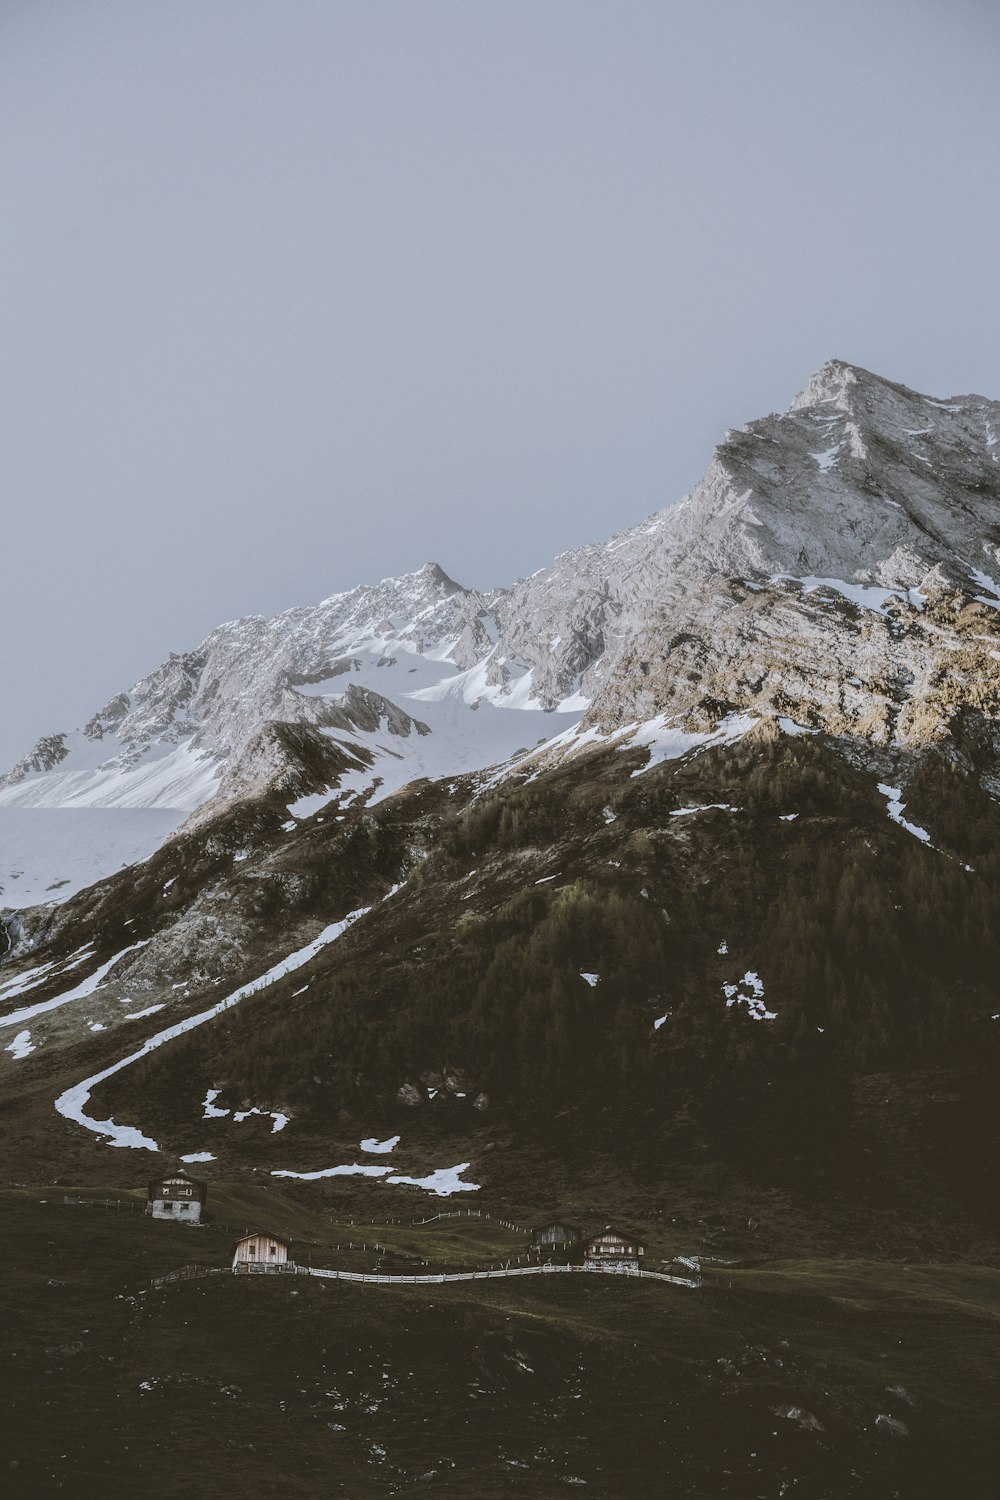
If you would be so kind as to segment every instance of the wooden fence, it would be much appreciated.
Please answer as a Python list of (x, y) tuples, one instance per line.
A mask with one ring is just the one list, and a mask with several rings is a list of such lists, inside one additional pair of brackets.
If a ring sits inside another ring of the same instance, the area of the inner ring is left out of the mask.
[[(311, 1275), (322, 1278), (381, 1284), (426, 1284), (527, 1275), (571, 1273), (604, 1274), (652, 1279), (692, 1288), (702, 1286), (700, 1279), (682, 1277), (660, 1272), (606, 1266), (553, 1263), (525, 1264), (530, 1253), (506, 1259), (501, 1267), (492, 1262), (488, 1268), (445, 1273), (419, 1274), (391, 1274), (328, 1270), (295, 1264), (251, 1266), (257, 1273)], [(405, 1220), (357, 1221), (372, 1225), (418, 1227), (442, 1220), (465, 1218), (484, 1219), (518, 1233), (529, 1233), (528, 1229), (480, 1210), (464, 1209), (440, 1213), (423, 1219)], [(64, 1194), (62, 1203), (103, 1208), (109, 1210), (146, 1213), (146, 1205), (135, 1200), (83, 1198)], [(228, 1272), (231, 1268), (188, 1265), (151, 1281), (152, 1286)], [(386, 1254), (388, 1249), (378, 1241), (348, 1242), (331, 1247), (337, 1251), (356, 1250)], [(232, 1226), (214, 1220), (203, 1226), (233, 1231)], [(345, 1227), (354, 1227), (356, 1221), (350, 1221)], [(533, 1247), (540, 1255), (542, 1247)]]
[[(292, 1262), (276, 1265), (261, 1263), (242, 1263), (241, 1272), (262, 1275), (311, 1276), (316, 1278), (382, 1285), (428, 1285), (514, 1277), (563, 1274), (608, 1275), (623, 1278), (654, 1280), (693, 1289), (701, 1288), (700, 1279), (680, 1277), (660, 1272), (599, 1265), (585, 1265), (550, 1263), (526, 1267), (425, 1274), (391, 1274), (356, 1272), (303, 1266)], [(151, 1286), (158, 1287), (174, 1282), (220, 1274), (234, 1274), (230, 1267), (208, 1267), (186, 1266), (151, 1281)]]
[(63, 1194), (62, 1203), (66, 1205), (100, 1207), (107, 1211), (112, 1210), (133, 1213), (137, 1212), (146, 1213), (146, 1202), (133, 1199), (101, 1199)]
[(199, 1264), (188, 1264), (166, 1274), (152, 1279), (150, 1284), (153, 1288), (176, 1282), (198, 1279), (213, 1275), (229, 1273), (230, 1267), (210, 1267)]
[[(381, 1284), (431, 1284), (522, 1276), (565, 1274), (606, 1275), (636, 1279), (651, 1279), (694, 1289), (703, 1285), (699, 1279), (674, 1276), (667, 1273), (611, 1266), (547, 1263), (540, 1265), (513, 1268), (419, 1275), (415, 1274), (400, 1274), (396, 1275), (329, 1270), (298, 1266), (293, 1269), (296, 1274), (328, 1279)], [(291, 1266), (282, 1269), (293, 1270)]]
[(374, 1220), (331, 1221), (333, 1227), (358, 1227), (364, 1225), (372, 1227), (421, 1227), (439, 1221), (466, 1218), (473, 1218), (485, 1220), (495, 1223), (515, 1233), (531, 1233), (530, 1229), (484, 1211), (473, 1209), (461, 1209), (453, 1211), (446, 1211), (425, 1218), (409, 1219), (394, 1218)]
[[(330, 1221), (332, 1228), (379, 1227), (421, 1227), (440, 1221), (473, 1218), (495, 1223), (516, 1234), (530, 1234), (530, 1229), (484, 1211), (471, 1209), (442, 1212), (425, 1218), (409, 1219), (396, 1218), (377, 1220)], [(98, 1207), (109, 1210), (146, 1214), (148, 1210), (147, 1202), (134, 1199), (118, 1199), (86, 1197), (64, 1194), (61, 1200), (64, 1205)], [(250, 1231), (207, 1214), (195, 1227), (223, 1230), (236, 1235)], [(360, 1249), (385, 1253), (386, 1247), (377, 1241), (337, 1244), (336, 1249)]]

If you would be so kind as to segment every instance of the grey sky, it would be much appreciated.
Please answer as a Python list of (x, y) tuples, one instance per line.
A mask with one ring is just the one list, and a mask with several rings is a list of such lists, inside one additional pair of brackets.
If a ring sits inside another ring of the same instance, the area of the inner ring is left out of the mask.
[(3, 527), (0, 765), (10, 764), (40, 733), (70, 727), (173, 650), (189, 648), (223, 618), (288, 607), (434, 559), (466, 584), (508, 583), (571, 546), (606, 535), (675, 499), (701, 475), (724, 428), (786, 404), (814, 367), (836, 354), (938, 395), (974, 390), (1000, 397), (1000, 89), (1000, 14), (991, 0), (608, 0), (272, 0), (5, 0), (0, 7), (0, 240)]

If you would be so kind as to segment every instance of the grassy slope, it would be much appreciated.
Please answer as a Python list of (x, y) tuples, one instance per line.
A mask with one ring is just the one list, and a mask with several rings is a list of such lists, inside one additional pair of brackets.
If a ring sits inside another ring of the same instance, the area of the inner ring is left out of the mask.
[[(993, 1006), (992, 947), (954, 933), (942, 899), (969, 906), (986, 924), (996, 885), (983, 843), (1000, 832), (995, 813), (941, 771), (926, 770), (913, 809), (947, 843), (934, 821), (934, 797), (947, 812), (951, 840), (970, 843), (978, 874), (892, 825), (872, 780), (809, 740), (707, 754), (633, 779), (628, 755), (597, 757), (582, 778), (574, 766), (435, 826), (430, 857), (400, 893), (315, 963), (304, 995), (298, 975), (100, 1088), (96, 1107), (141, 1124), (180, 1152), (196, 1145), (215, 1151), (222, 1171), (274, 1166), (313, 1169), (357, 1160), (360, 1136), (401, 1132), (405, 1142), (391, 1162), (411, 1174), (471, 1159), (470, 1177), (512, 1209), (681, 1223), (688, 1234), (719, 1214), (739, 1253), (823, 1252), (831, 1237), (846, 1253), (995, 1256), (1000, 1232), (989, 1184), (1000, 1150), (996, 1045), (984, 1016)], [(505, 943), (523, 951), (558, 920), (560, 904), (579, 889), (625, 903), (626, 922), (667, 912), (666, 933), (633, 958), (614, 932), (602, 957), (584, 928), (564, 955), (542, 954), (543, 971), (579, 989), (581, 1017), (592, 1000), (577, 972), (586, 965), (603, 972), (577, 1085), (555, 1098), (544, 1071), (547, 1037), (471, 1035), (478, 985), (487, 1018), (517, 1005), (519, 979), (506, 991), (487, 967)], [(490, 1087), (490, 1109), (481, 1115), (445, 1096), (413, 1110), (395, 1102), (398, 1085), (457, 1065)], [(768, 1029), (724, 1008), (720, 985), (751, 965), (761, 969), (780, 1020)], [(227, 1103), (266, 1102), (291, 1108), (292, 1127), (273, 1138), (267, 1122), (201, 1121), (204, 1089), (222, 1085)], [(611, 1056), (620, 1016), (639, 1032), (620, 1075), (594, 1070)], [(518, 1046), (540, 1076), (525, 1088), (515, 1067), (493, 1078)], [(742, 811), (671, 818), (678, 805), (736, 803)], [(844, 1058), (844, 1076), (814, 1071), (822, 1047)], [(324, 830), (309, 828), (309, 858), (323, 862)], [(767, 1097), (780, 1067), (786, 1082), (783, 1111)], [(787, 1019), (797, 1009), (812, 1040), (805, 1045)], [(812, 967), (802, 972), (788, 955), (798, 942)], [(337, 1200), (350, 1204), (356, 1187), (342, 1178)], [(667, 1009), (672, 1019), (654, 1034), (651, 1018)], [(99, 1169), (104, 1147), (82, 1152)], [(96, 1057), (104, 1041), (79, 1044)], [(849, 1098), (834, 1098), (849, 1074)]]
[[(212, 1496), (243, 1486), (264, 1494), (376, 1496), (438, 1492), (467, 1496), (561, 1494), (582, 1478), (590, 1495), (644, 1495), (654, 1473), (666, 1492), (690, 1496), (774, 1494), (792, 1480), (799, 1495), (943, 1494), (950, 1468), (962, 1463), (964, 1494), (989, 1495), (1000, 1443), (984, 1392), (997, 1382), (1000, 1273), (975, 1268), (811, 1261), (715, 1270), (704, 1290), (574, 1279), (406, 1288), (221, 1277), (149, 1290), (148, 1280), (188, 1258), (224, 1262), (224, 1237), (94, 1208), (68, 1207), (25, 1191), (5, 1195), (3, 1207), (12, 1272), (5, 1278), (0, 1365), (10, 1382), (3, 1462), (15, 1495)], [(433, 1227), (424, 1248), (450, 1262), (470, 1249), (469, 1224)], [(330, 1233), (321, 1215), (289, 1204), (306, 1236)], [(245, 1193), (227, 1201), (253, 1214)]]
[[(421, 1032), (396, 1025), (445, 995), (449, 977), (490, 949), (508, 906), (547, 874), (539, 912), (575, 881), (649, 897), (672, 915), (670, 1000), (693, 1020), (722, 1011), (720, 936), (740, 963), (779, 966), (789, 871), (807, 896), (816, 870), (871, 871), (872, 886), (815, 893), (841, 939), (869, 921), (888, 932), (879, 900), (891, 889), (894, 955), (871, 999), (901, 1038), (938, 1000), (920, 981), (954, 978), (960, 1023), (991, 1001), (988, 945), (963, 956), (964, 934), (928, 953), (918, 938), (954, 878), (983, 922), (995, 897), (993, 816), (928, 770), (909, 811), (977, 868), (974, 876), (891, 825), (868, 776), (826, 761), (821, 747), (794, 741), (742, 761), (716, 754), (632, 780), (627, 756), (596, 761), (583, 781), (566, 772), (523, 793), (520, 826), (487, 817), (480, 847), (460, 834), (433, 788), (331, 828), (312, 824), (282, 843), (268, 821), (259, 855), (225, 874), (210, 838), (188, 860), (189, 895), (206, 879), (228, 879), (251, 915), (265, 871), (259, 946), (243, 955), (249, 974), (273, 961), (273, 943), (372, 898), (419, 846), (432, 855), (409, 889), (316, 966), (309, 992), (292, 1003), (293, 982), (251, 1000), (235, 1018), (120, 1075), (97, 1093), (96, 1109), (153, 1130), (174, 1149), (213, 1149), (210, 1212), (237, 1231), (257, 1222), (287, 1233), (315, 1264), (367, 1265), (369, 1252), (337, 1252), (343, 1219), (415, 1215), (444, 1205), (420, 1192), (351, 1180), (285, 1186), (261, 1180), (272, 1165), (309, 1168), (357, 1159), (360, 1135), (403, 1132), (406, 1172), (471, 1160), (481, 1203), (525, 1223), (560, 1213), (585, 1226), (619, 1216), (646, 1235), (652, 1261), (698, 1251), (773, 1262), (712, 1273), (706, 1292), (563, 1280), (421, 1289), (238, 1283), (225, 1277), (148, 1291), (149, 1280), (190, 1259), (224, 1265), (231, 1229), (186, 1230), (104, 1210), (63, 1207), (54, 1188), (4, 1195), (8, 1271), (0, 1369), (11, 1382), (10, 1473), (19, 1492), (214, 1496), (239, 1483), (282, 1495), (562, 1494), (575, 1476), (608, 1497), (647, 1491), (650, 1473), (679, 1495), (772, 1495), (794, 1480), (798, 1496), (940, 1495), (961, 1463), (967, 1495), (988, 1494), (1000, 1454), (983, 1394), (996, 1386), (998, 1224), (991, 1185), (998, 1149), (994, 1053), (977, 1031), (947, 1050), (886, 1054), (853, 1074), (850, 1112), (826, 1148), (755, 1113), (762, 1096), (738, 1095), (712, 1019), (705, 1052), (624, 1119), (599, 1088), (553, 1106), (544, 1087), (526, 1102), (494, 1089), (485, 1115), (445, 1100), (407, 1110), (394, 1103), (395, 1086), (431, 1066), (476, 1065), (447, 1046), (405, 1053)], [(113, 1151), (53, 1115), (54, 1094), (121, 1053), (122, 1032), (76, 1035), (68, 1024), (13, 1072), (1, 1122), (8, 1177), (79, 1182), (102, 1192), (150, 1172), (155, 1160)], [(337, 1093), (317, 1042), (332, 1008), (405, 1047), (353, 1097)], [(377, 1230), (388, 1249), (445, 1266), (517, 1253), (518, 1238), (477, 1223)], [(143, 932), (164, 921), (165, 862), (141, 889), (86, 896), (78, 917), (121, 947), (114, 924), (133, 911)], [(222, 1080), (240, 1102), (276, 1103), (298, 1088), (294, 1124), (275, 1137), (264, 1120), (200, 1122), (200, 1098)], [(776, 998), (827, 1005), (825, 974), (797, 980), (787, 965)], [(276, 1071), (270, 1099), (239, 1072), (246, 1051)], [(693, 802), (738, 802), (745, 811), (671, 820), (670, 809)], [(194, 1478), (178, 1479), (169, 1434), (188, 1444)], [(516, 937), (526, 945), (540, 919), (533, 904)], [(794, 795), (799, 819), (779, 822)], [(233, 846), (253, 842), (242, 823)]]

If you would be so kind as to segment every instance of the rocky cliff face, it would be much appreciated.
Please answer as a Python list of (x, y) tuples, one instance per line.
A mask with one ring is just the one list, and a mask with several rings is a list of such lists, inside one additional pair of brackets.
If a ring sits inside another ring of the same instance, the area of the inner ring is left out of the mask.
[(734, 710), (795, 719), (804, 726), (887, 745), (923, 744), (952, 736), (996, 748), (1000, 635), (1000, 462), (1000, 405), (977, 397), (935, 401), (836, 361), (820, 370), (788, 411), (726, 435), (701, 486), (665, 518), (662, 543), (671, 560), (640, 624), (610, 671), (589, 716), (604, 729), (665, 713), (690, 727), (707, 727)]
[[(568, 552), (530, 578), (486, 595), (462, 588), (435, 565), (268, 619), (255, 617), (222, 625), (197, 650), (171, 658), (74, 733), (50, 736), (0, 782), (0, 807), (173, 809), (179, 816), (272, 788), (319, 793), (338, 784), (366, 797), (383, 795), (417, 776), (439, 777), (493, 765), (559, 735), (575, 723), (602, 735), (656, 719), (690, 732), (713, 732), (728, 715), (784, 720), (884, 747), (950, 741), (985, 764), (998, 755), (1000, 613), (1000, 404), (975, 396), (938, 401), (834, 360), (817, 372), (789, 409), (727, 434), (695, 492), (673, 507), (604, 542)], [(276, 724), (312, 730), (305, 738), (273, 729)]]

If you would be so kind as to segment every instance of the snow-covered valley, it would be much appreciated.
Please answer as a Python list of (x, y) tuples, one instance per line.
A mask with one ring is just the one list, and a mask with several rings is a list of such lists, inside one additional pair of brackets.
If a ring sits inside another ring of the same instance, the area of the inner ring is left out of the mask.
[(0, 803), (0, 906), (17, 909), (43, 903), (64, 901), (101, 879), (144, 860), (154, 853), (188, 816), (187, 809), (56, 806), (11, 806)]

